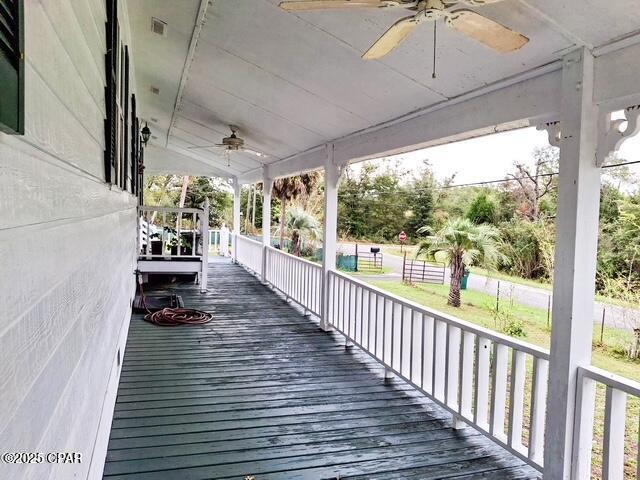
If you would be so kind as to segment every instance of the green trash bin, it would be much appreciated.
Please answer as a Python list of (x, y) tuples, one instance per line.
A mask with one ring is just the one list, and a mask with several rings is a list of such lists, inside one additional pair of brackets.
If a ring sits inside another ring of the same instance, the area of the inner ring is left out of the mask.
[(461, 288), (462, 290), (466, 290), (467, 288), (467, 282), (470, 274), (470, 270), (466, 269), (465, 269), (461, 282)]

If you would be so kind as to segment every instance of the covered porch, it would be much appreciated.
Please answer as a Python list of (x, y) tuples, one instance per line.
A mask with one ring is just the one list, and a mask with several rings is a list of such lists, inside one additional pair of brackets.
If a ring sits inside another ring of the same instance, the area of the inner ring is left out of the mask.
[[(202, 4), (187, 49), (174, 107), (150, 101), (167, 122), (155, 125), (162, 138), (146, 149), (147, 172), (207, 173), (228, 178), (233, 190), (232, 259), (313, 316), (327, 336), (341, 335), (347, 347), (360, 351), (385, 370), (385, 376), (401, 380), (449, 414), (454, 429), (476, 431), (548, 479), (590, 478), (594, 451), (601, 452), (602, 478), (625, 478), (627, 397), (640, 395), (640, 385), (592, 367), (591, 360), (601, 169), (611, 154), (640, 129), (640, 36), (628, 21), (640, 22), (637, 10), (617, 3), (598, 19), (579, 2), (565, 1), (560, 8), (545, 1), (461, 2), (526, 33), (530, 42), (520, 50), (501, 56), (445, 32), (439, 74), (431, 78), (431, 57), (426, 58), (425, 47), (433, 48), (432, 31), (418, 30), (417, 37), (383, 59), (367, 62), (354, 52), (366, 46), (372, 31), (384, 32), (383, 23), (399, 18), (393, 7), (364, 10), (317, 9), (288, 11), (274, 1)], [(396, 297), (336, 271), (339, 184), (348, 164), (510, 130), (532, 127), (548, 133), (549, 144), (560, 148), (551, 347), (548, 351)], [(272, 248), (272, 186), (278, 179), (316, 170), (324, 171), (322, 265), (301, 260)], [(262, 184), (262, 241), (241, 236), (241, 186), (254, 183)], [(227, 124), (247, 142), (239, 150), (217, 150), (215, 144), (227, 131)], [(593, 436), (597, 389), (606, 390), (603, 435)], [(146, 65), (145, 75), (160, 75), (157, 67)], [(150, 13), (134, 7), (134, 17)], [(155, 7), (158, 17), (172, 12)], [(154, 51), (155, 47), (143, 37), (142, 44)]]
[(191, 282), (172, 286), (171, 291), (182, 296), (187, 305), (214, 313), (214, 321), (204, 326), (160, 328), (143, 321), (140, 314), (132, 318), (120, 380), (104, 473), (107, 479), (146, 479), (247, 478), (251, 475), (258, 479), (382, 478), (531, 479), (540, 476), (536, 470), (474, 429), (455, 429), (451, 414), (418, 392), (411, 383), (385, 373), (385, 367), (358, 348), (345, 348), (344, 337), (336, 332), (328, 334), (296, 304), (289, 303), (286, 296), (270, 288), (240, 266), (218, 257), (210, 264), (208, 294), (202, 294)]

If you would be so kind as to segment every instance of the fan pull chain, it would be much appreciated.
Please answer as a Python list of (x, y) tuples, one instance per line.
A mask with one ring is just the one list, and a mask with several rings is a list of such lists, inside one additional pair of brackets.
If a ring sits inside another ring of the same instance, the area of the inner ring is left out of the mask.
[(437, 20), (432, 23), (434, 24), (433, 53), (433, 69), (432, 78), (435, 79), (437, 78), (436, 71), (436, 64), (437, 42)]

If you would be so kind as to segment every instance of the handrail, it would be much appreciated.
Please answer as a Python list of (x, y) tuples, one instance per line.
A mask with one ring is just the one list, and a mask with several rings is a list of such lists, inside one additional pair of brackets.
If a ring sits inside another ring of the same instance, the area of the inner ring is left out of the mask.
[(635, 381), (607, 371), (594, 366), (589, 366), (585, 367), (579, 367), (578, 370), (579, 375), (585, 378), (589, 378), (602, 384), (619, 390), (633, 396), (640, 397), (640, 382)]
[[(548, 351), (483, 328), (391, 294), (341, 273), (329, 271), (327, 290), (327, 322), (347, 339), (347, 346), (354, 344), (384, 366), (386, 371), (399, 376), (453, 414), (455, 427), (465, 422), (510, 451), (538, 470), (543, 470), (543, 445), (549, 359)], [(525, 415), (526, 380), (530, 380), (531, 396), (529, 420)], [(534, 365), (530, 375), (526, 367), (529, 356)], [(523, 436), (525, 428), (529, 428), (528, 443)]]
[(162, 212), (171, 213), (204, 213), (204, 209), (194, 208), (190, 208), (168, 207), (144, 206), (140, 206), (139, 209), (143, 211), (152, 211), (150, 212), (156, 211), (162, 213)]

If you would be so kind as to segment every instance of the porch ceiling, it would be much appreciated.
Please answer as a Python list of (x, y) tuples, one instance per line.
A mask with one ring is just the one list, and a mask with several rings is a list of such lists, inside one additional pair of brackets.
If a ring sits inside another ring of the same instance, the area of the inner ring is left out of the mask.
[[(129, 2), (136, 59), (136, 72), (143, 117), (148, 120), (156, 138), (151, 143), (195, 160), (213, 173), (239, 177), (260, 167), (262, 162), (271, 164), (339, 138), (443, 102), (556, 61), (575, 45), (600, 47), (636, 31), (640, 22), (640, 13), (635, 0), (619, 0), (606, 5), (596, 0), (509, 0), (480, 8), (482, 13), (525, 34), (531, 41), (520, 51), (503, 56), (451, 30), (439, 28), (438, 79), (431, 79), (432, 28), (424, 24), (407, 42), (380, 61), (364, 61), (359, 56), (397, 19), (407, 14), (404, 10), (315, 11), (292, 14), (278, 9), (279, 0), (183, 0), (179, 2), (138, 0)], [(268, 154), (264, 159), (234, 152), (230, 165), (214, 150), (191, 150), (187, 147), (216, 143), (229, 134), (228, 124), (237, 125), (249, 148)], [(165, 37), (151, 32), (152, 16), (168, 23)], [(190, 49), (194, 32), (199, 33), (196, 46)], [(160, 88), (159, 96), (150, 92), (151, 85)], [(154, 155), (147, 158), (153, 172)], [(196, 27), (200, 18), (204, 19), (201, 31)], [(186, 168), (176, 164), (176, 172)]]

